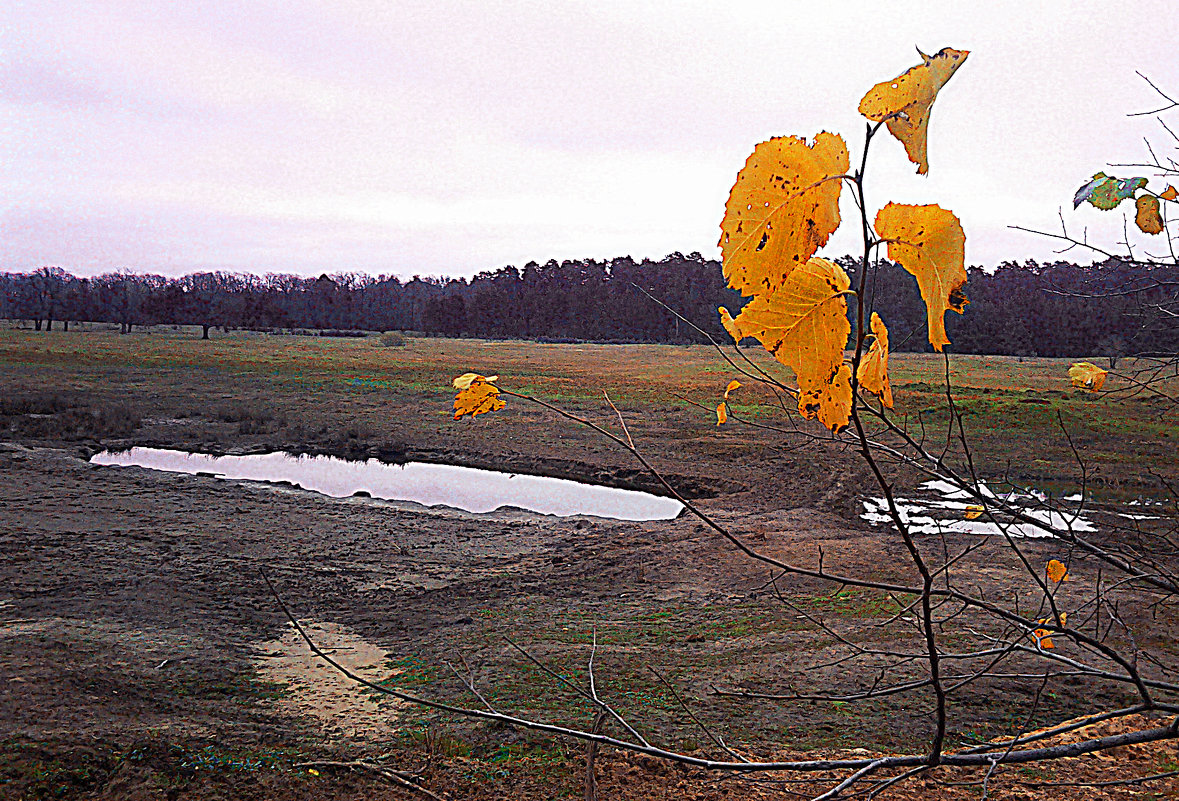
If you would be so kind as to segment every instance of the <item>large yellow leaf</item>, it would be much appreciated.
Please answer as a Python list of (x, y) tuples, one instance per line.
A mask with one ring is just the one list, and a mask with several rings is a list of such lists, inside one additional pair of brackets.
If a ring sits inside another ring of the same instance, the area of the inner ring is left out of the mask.
[(888, 129), (904, 146), (910, 160), (918, 165), (917, 173), (924, 174), (928, 172), (927, 131), (931, 107), (939, 91), (948, 81), (965, 60), (970, 52), (944, 48), (932, 57), (922, 54), (923, 63), (913, 67), (893, 80), (881, 82), (868, 91), (859, 104), (859, 112), (869, 119), (878, 122), (887, 119)]
[(721, 228), (722, 268), (729, 285), (746, 296), (765, 295), (776, 290), (798, 265), (804, 265), (828, 239), (840, 224), (839, 201), (843, 176), (849, 169), (849, 155), (845, 144), (840, 135), (822, 132), (809, 147), (805, 139), (797, 137), (778, 137), (759, 143), (739, 174), (730, 194)]
[(1101, 390), (1107, 375), (1107, 371), (1091, 363), (1085, 362), (1072, 363), (1069, 369), (1069, 377), (1073, 386), (1086, 388), (1096, 391)]
[(858, 382), (865, 390), (878, 396), (886, 407), (893, 408), (893, 400), (888, 375), (889, 346), (888, 333), (884, 323), (877, 313), (873, 312), (870, 318), (870, 324), (874, 339), (867, 354), (862, 358), (857, 373)]
[(835, 433), (847, 426), (851, 407), (850, 369), (844, 364), (843, 357), (850, 330), (844, 293), (851, 286), (847, 275), (839, 266), (825, 259), (815, 257), (794, 271), (775, 293), (757, 296), (744, 307), (734, 323), (743, 335), (756, 337), (776, 359), (794, 370), (799, 386), (799, 412), (807, 419), (817, 419)]
[(499, 390), (485, 378), (476, 375), (472, 380), (466, 382), (466, 376), (461, 376), (455, 380), (456, 387), (461, 380), (466, 384), (455, 397), (453, 407), (455, 421), (466, 415), (474, 416), (503, 408), (506, 404), (499, 396)]
[(951, 212), (936, 205), (912, 205), (889, 203), (877, 213), (875, 228), (879, 236), (888, 241), (888, 258), (896, 261), (916, 277), (922, 298), (927, 308), (928, 333), (930, 342), (939, 353), (948, 342), (944, 325), (944, 315), (949, 309), (961, 314), (968, 302), (963, 290), (967, 277), (964, 265), (965, 236), (958, 218)]
[(1069, 576), (1067, 568), (1063, 563), (1055, 559), (1050, 559), (1046, 566), (1046, 573), (1051, 582), (1058, 583), (1069, 580)]

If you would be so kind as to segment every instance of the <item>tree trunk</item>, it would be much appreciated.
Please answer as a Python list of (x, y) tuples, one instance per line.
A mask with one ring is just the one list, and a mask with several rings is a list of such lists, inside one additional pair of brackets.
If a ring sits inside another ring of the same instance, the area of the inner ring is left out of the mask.
[(202, 340), (209, 340), (209, 333), (211, 326), (207, 324), (202, 324)]
[(34, 325), (35, 331), (42, 331), (42, 323), (39, 317), (34, 320)]

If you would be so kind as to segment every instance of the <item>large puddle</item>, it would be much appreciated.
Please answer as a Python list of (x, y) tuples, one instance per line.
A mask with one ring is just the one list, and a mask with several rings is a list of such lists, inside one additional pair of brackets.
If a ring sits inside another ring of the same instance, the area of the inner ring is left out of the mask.
[(91, 463), (116, 466), (133, 466), (190, 474), (206, 473), (218, 478), (294, 484), (300, 488), (339, 498), (365, 493), (377, 499), (414, 502), (429, 506), (445, 505), (480, 514), (508, 506), (556, 516), (587, 515), (631, 521), (673, 519), (683, 508), (677, 500), (647, 493), (586, 484), (568, 480), (443, 465), (411, 462), (403, 465), (390, 465), (377, 460), (351, 461), (325, 456), (294, 456), (283, 452), (236, 456), (216, 456), (172, 450), (136, 447), (122, 452), (105, 451), (94, 456)]

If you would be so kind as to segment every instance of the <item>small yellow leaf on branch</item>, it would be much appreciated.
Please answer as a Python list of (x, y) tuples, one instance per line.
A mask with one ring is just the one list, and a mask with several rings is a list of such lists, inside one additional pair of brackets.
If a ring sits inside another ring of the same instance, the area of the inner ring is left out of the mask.
[(970, 505), (966, 507), (964, 515), (966, 520), (973, 520), (982, 516), (985, 512), (985, 508), (981, 505)]
[(728, 310), (722, 306), (718, 308), (722, 324), (725, 329), (733, 339), (735, 344), (739, 344), (744, 337)]
[(843, 269), (831, 261), (816, 257), (792, 272), (784, 284), (774, 293), (756, 297), (746, 305), (736, 321), (741, 331), (758, 339), (777, 360), (794, 370), (799, 386), (799, 412), (806, 419), (817, 419), (835, 433), (848, 425), (851, 405), (850, 367), (844, 364), (843, 357), (850, 331), (844, 294), (850, 288), (850, 281)]
[(724, 393), (724, 400), (727, 401), (731, 393), (742, 386), (740, 382), (734, 379), (730, 381)]
[(1046, 570), (1047, 576), (1052, 582), (1057, 583), (1070, 580), (1067, 568), (1063, 563), (1056, 559), (1052, 559), (1047, 563)]
[(961, 314), (968, 302), (963, 289), (967, 279), (964, 263), (965, 236), (958, 218), (951, 212), (936, 205), (909, 205), (890, 202), (878, 212), (875, 224), (877, 234), (888, 242), (888, 258), (898, 261), (906, 270), (916, 277), (922, 298), (926, 306), (929, 341), (936, 351), (942, 352), (944, 345), (950, 344), (945, 332), (944, 313), (951, 310)]
[(1140, 230), (1151, 235), (1158, 235), (1163, 229), (1163, 223), (1160, 213), (1160, 202), (1157, 197), (1150, 195), (1141, 195), (1136, 201), (1136, 214), (1135, 221)]
[(918, 165), (917, 174), (925, 174), (928, 170), (927, 139), (931, 107), (939, 91), (949, 80), (969, 55), (970, 52), (944, 48), (933, 56), (922, 55), (923, 63), (913, 67), (893, 80), (881, 82), (868, 91), (859, 104), (859, 112), (869, 119), (878, 122), (887, 119), (888, 129), (903, 145), (910, 160)]
[(843, 175), (849, 170), (849, 155), (843, 139), (835, 134), (821, 132), (810, 145), (801, 137), (778, 137), (759, 143), (739, 174), (727, 201), (720, 242), (723, 272), (729, 286), (746, 296), (765, 295), (777, 289), (798, 266), (803, 265), (824, 245), (840, 224), (839, 203)]
[(493, 376), (487, 377), (473, 373), (465, 373), (454, 379), (452, 383), (455, 389), (461, 390), (470, 387), (474, 381), (484, 381), (492, 383), (498, 380), (498, 376)]
[(1054, 649), (1054, 645), (1050, 637), (1050, 633), (1049, 629), (1039, 628), (1032, 632), (1033, 636), (1036, 640), (1039, 647), (1043, 649)]
[(726, 423), (728, 418), (726, 408), (726, 403), (722, 401), (716, 408), (717, 418), (717, 426), (720, 426)]
[(1163, 200), (1174, 201), (1179, 198), (1179, 190), (1176, 190), (1174, 186), (1168, 185), (1166, 189), (1159, 195)]
[[(453, 406), (455, 421), (466, 415), (474, 416), (501, 409), (507, 404), (499, 397), (499, 390), (486, 378), (472, 374), (467, 374), (454, 380), (457, 389), (460, 381), (465, 384), (455, 398)], [(467, 375), (474, 375), (474, 378), (467, 380)]]
[(1072, 363), (1069, 369), (1069, 375), (1072, 386), (1085, 388), (1095, 391), (1101, 390), (1107, 375), (1107, 371), (1091, 363), (1085, 362)]
[(887, 328), (877, 313), (873, 312), (870, 318), (870, 324), (874, 339), (867, 354), (862, 359), (857, 372), (857, 380), (865, 390), (878, 396), (886, 407), (893, 408), (893, 400), (888, 375), (889, 343)]

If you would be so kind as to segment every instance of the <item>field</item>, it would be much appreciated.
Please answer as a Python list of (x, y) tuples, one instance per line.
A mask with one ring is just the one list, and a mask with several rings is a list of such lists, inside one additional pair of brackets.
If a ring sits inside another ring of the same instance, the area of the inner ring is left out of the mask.
[[(643, 454), (684, 494), (767, 552), (799, 562), (813, 562), (821, 545), (829, 564), (875, 577), (907, 578), (900, 540), (858, 518), (872, 478), (848, 447), (828, 440), (732, 423), (718, 429), (713, 409), (735, 371), (707, 347), (566, 345), (411, 338), (404, 347), (378, 347), (377, 340), (231, 333), (202, 342), (194, 331), (158, 329), (126, 335), (96, 327), (67, 332), (0, 331), (0, 798), (412, 797), (377, 774), (324, 765), (377, 754), (448, 799), (582, 797), (583, 747), (386, 702), (341, 684), (302, 652), (258, 572), (263, 567), (318, 637), (377, 680), (446, 700), (472, 701), (449, 667), (476, 677), (488, 700), (504, 710), (527, 709), (549, 721), (588, 725), (593, 709), (546, 678), (509, 640), (579, 682), (595, 635), (601, 688), (660, 741), (703, 754), (711, 746), (680, 704), (754, 754), (919, 748), (929, 730), (926, 711), (898, 704), (749, 704), (711, 694), (712, 687), (783, 687), (821, 680), (849, 691), (872, 677), (820, 664), (834, 642), (809, 616), (865, 643), (900, 608), (886, 595), (789, 580), (778, 584), (803, 615), (777, 604), (766, 575), (690, 516), (654, 523), (544, 517), (507, 509), (489, 515), (350, 499), (187, 476), (93, 466), (84, 461), (100, 449), (147, 445), (222, 454), (279, 450), (391, 461), (429, 461), (557, 476), (629, 488), (658, 487), (633, 458), (599, 435), (516, 397), (498, 414), (452, 421), (450, 379), (466, 371), (497, 375), (506, 389), (536, 396), (620, 433), (614, 403)], [(948, 362), (954, 397), (980, 476), (1062, 495), (1081, 489), (1102, 505), (1157, 497), (1164, 482), (1179, 482), (1174, 406), (1142, 394), (1112, 401), (1069, 387), (1065, 360), (955, 356)], [(684, 771), (607, 752), (600, 765), (603, 798), (781, 798), (781, 789)], [(937, 355), (899, 354), (891, 362), (898, 414), (933, 442), (945, 440), (947, 362)], [(1014, 726), (1010, 687), (992, 681), (951, 710), (955, 737), (992, 736)], [(1036, 725), (1067, 719), (1093, 699), (1093, 687), (1063, 682), (1036, 708)], [(782, 421), (776, 397), (750, 384), (733, 396), (735, 415), (757, 424)], [(1026, 783), (1051, 778), (1046, 768), (997, 774), (992, 798), (1036, 797)], [(1142, 773), (1175, 768), (1174, 749), (1141, 747), (1116, 769)], [(998, 592), (1010, 591), (1015, 568), (996, 557), (979, 576)], [(1051, 769), (1072, 776), (1112, 775), (1109, 763), (1089, 758)], [(978, 788), (942, 786), (915, 797), (978, 798)], [(889, 476), (906, 492), (920, 479), (896, 469)], [(1158, 638), (1173, 639), (1175, 622), (1159, 614)], [(1109, 789), (1166, 796), (1176, 786)], [(1028, 546), (1045, 559), (1054, 555), (1047, 541)], [(749, 358), (772, 370), (767, 355), (749, 350)]]

